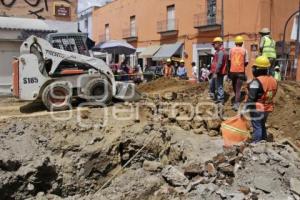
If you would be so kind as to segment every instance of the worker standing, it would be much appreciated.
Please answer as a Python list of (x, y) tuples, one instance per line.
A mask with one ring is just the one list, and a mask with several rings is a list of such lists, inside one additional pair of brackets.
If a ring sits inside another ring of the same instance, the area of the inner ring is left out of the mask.
[(223, 84), (224, 80), (224, 77), (226, 73), (226, 68), (227, 56), (224, 48), (223, 47), (223, 39), (220, 37), (215, 37), (212, 44), (216, 51), (214, 55), (210, 70), (211, 74), (210, 75), (210, 97), (216, 101), (216, 103), (220, 104), (224, 104), (224, 95), (225, 97)]
[(181, 79), (187, 79), (187, 71), (186, 69), (184, 60), (180, 60), (180, 64), (178, 68), (177, 67), (176, 75)]
[(249, 59), (248, 54), (246, 49), (242, 47), (244, 42), (244, 40), (242, 36), (237, 36), (235, 39), (235, 43), (236, 47), (234, 47), (230, 50), (229, 55), (229, 59), (230, 73), (229, 75), (232, 81), (232, 84), (235, 96), (233, 107), (233, 110), (237, 111), (239, 109), (242, 85), (244, 80), (246, 80), (245, 69), (249, 62)]
[(193, 62), (191, 63), (192, 69), (192, 75), (194, 79), (198, 82), (199, 80), (199, 72), (198, 67), (197, 67), (195, 62)]
[[(274, 107), (274, 98), (276, 94), (278, 86), (276, 80), (272, 76), (268, 74), (269, 67), (271, 66), (270, 62), (267, 57), (263, 56), (259, 56), (255, 61), (253, 68), (253, 74), (255, 78), (248, 85), (248, 99), (246, 103), (245, 109), (249, 110), (251, 121), (253, 128), (253, 141), (256, 143), (262, 140), (267, 140), (266, 122), (269, 114), (273, 111)], [(242, 113), (242, 116), (245, 111), (245, 110)]]
[(276, 43), (271, 37), (269, 28), (264, 28), (259, 32), (261, 36), (261, 37), (259, 49), (260, 49), (260, 55), (264, 56), (268, 58), (271, 64), (269, 71), (270, 74), (273, 75), (274, 71), (275, 64), (277, 55), (276, 54)]
[(280, 68), (281, 67), (277, 66), (276, 65), (274, 73), (274, 77), (277, 81), (281, 81), (282, 80)]
[(172, 77), (173, 75), (173, 68), (175, 67), (173, 67), (171, 59), (169, 58), (164, 66), (164, 77)]

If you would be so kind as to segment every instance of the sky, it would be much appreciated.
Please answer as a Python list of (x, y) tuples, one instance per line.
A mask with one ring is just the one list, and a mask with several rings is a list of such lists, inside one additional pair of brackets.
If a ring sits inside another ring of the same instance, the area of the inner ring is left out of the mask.
[(106, 2), (108, 0), (79, 0), (78, 3), (78, 11), (81, 11), (89, 7), (94, 6), (100, 6)]

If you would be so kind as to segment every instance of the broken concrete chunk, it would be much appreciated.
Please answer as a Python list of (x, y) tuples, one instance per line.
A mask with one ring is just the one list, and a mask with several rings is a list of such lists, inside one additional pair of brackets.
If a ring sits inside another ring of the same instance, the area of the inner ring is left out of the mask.
[(264, 164), (263, 165), (267, 163), (269, 161), (269, 157), (265, 154), (263, 153), (259, 155), (260, 164)]
[(204, 170), (204, 166), (200, 163), (190, 163), (188, 164), (183, 167), (184, 171), (184, 173), (186, 176), (190, 176), (193, 177), (198, 175), (202, 175), (203, 174), (205, 169)]
[(233, 166), (228, 163), (223, 163), (219, 165), (218, 168), (220, 171), (226, 175), (231, 176), (233, 177), (234, 175), (234, 166)]
[(219, 164), (226, 162), (226, 158), (224, 154), (222, 153), (219, 154), (213, 158), (214, 163), (218, 165)]
[(272, 182), (273, 184), (273, 177), (267, 176), (257, 176), (254, 178), (254, 182), (255, 188), (256, 188), (263, 191), (263, 192), (267, 193), (271, 193), (274, 189)]
[(216, 176), (217, 175), (217, 171), (214, 166), (213, 163), (209, 163), (205, 165), (207, 166), (205, 167), (207, 172), (209, 176)]
[(187, 186), (189, 184), (189, 180), (184, 175), (184, 174), (174, 167), (169, 165), (162, 170), (162, 175), (169, 184), (176, 187), (177, 186)]
[(243, 187), (240, 187), (239, 191), (243, 193), (244, 195), (248, 195), (251, 191), (251, 189), (250, 188), (246, 186), (241, 186)]
[(223, 199), (225, 199), (227, 196), (225, 192), (222, 190), (220, 189), (216, 191), (216, 195), (217, 194)]
[(266, 152), (266, 144), (264, 143), (260, 143), (255, 145), (254, 146), (252, 149), (253, 152), (257, 154), (261, 154)]

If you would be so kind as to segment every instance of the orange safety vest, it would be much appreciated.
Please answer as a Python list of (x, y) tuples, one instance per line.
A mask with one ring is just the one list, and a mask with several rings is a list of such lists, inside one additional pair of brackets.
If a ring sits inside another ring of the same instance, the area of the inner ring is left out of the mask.
[[(223, 51), (224, 55), (223, 57), (222, 64), (220, 72), (220, 74), (225, 75), (226, 73), (226, 66), (227, 56), (226, 52), (224, 48), (221, 48), (219, 51)], [(216, 73), (218, 60), (218, 50), (214, 55), (211, 67), (211, 73)]]
[(164, 76), (166, 77), (170, 77), (174, 74), (172, 74), (173, 69), (172, 66), (165, 65), (164, 68)]
[(246, 50), (242, 47), (235, 47), (231, 49), (230, 54), (230, 62), (231, 60), (230, 72), (235, 73), (244, 73), (245, 71), (245, 62)]
[(271, 76), (261, 76), (257, 78), (261, 84), (263, 88), (264, 94), (260, 97), (256, 103), (256, 108), (258, 111), (267, 112), (272, 112), (274, 109), (274, 98), (277, 92), (278, 85), (276, 79), (275, 79)]

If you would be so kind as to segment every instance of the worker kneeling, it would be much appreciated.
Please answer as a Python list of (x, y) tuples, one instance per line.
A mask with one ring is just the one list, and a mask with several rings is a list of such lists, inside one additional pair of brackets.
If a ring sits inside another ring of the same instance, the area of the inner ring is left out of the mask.
[(267, 140), (267, 133), (265, 124), (267, 120), (268, 116), (274, 109), (274, 98), (276, 94), (278, 86), (277, 81), (270, 75), (268, 75), (268, 71), (271, 64), (268, 58), (264, 56), (259, 56), (261, 57), (257, 57), (255, 63), (253, 67), (253, 74), (255, 78), (248, 84), (248, 99), (244, 108), (241, 114), (244, 115), (246, 111), (250, 113), (251, 121), (253, 128), (253, 142), (256, 143), (262, 140)]

